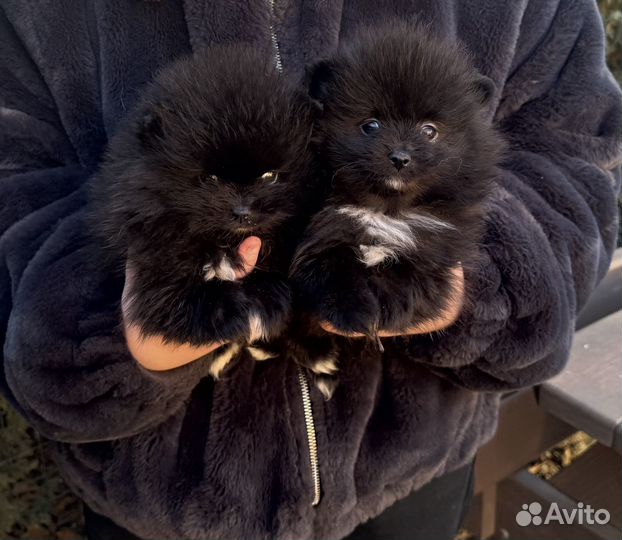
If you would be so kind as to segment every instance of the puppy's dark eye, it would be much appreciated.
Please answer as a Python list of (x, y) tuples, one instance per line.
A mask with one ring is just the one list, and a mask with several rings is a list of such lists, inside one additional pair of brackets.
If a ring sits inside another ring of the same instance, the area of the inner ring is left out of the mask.
[(265, 173), (259, 178), (263, 181), (265, 181), (271, 183), (275, 183), (278, 179), (278, 172), (274, 171), (270, 171)]
[(430, 123), (426, 123), (421, 126), (421, 133), (425, 136), (431, 141), (433, 141), (437, 139), (438, 135), (438, 130), (436, 126), (434, 124)]
[(368, 135), (380, 129), (380, 123), (378, 120), (374, 119), (370, 119), (363, 122), (360, 126), (361, 131), (365, 134)]
[(200, 178), (201, 182), (206, 183), (210, 183), (217, 182), (220, 180), (218, 176), (213, 174), (204, 174), (200, 176)]

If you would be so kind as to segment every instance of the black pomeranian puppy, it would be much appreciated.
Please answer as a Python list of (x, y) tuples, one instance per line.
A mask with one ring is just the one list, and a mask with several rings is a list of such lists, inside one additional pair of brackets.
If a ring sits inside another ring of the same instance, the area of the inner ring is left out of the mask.
[[(325, 321), (341, 332), (363, 334), (373, 338), (383, 350), (377, 337), (379, 329), (401, 331), (441, 314), (451, 300), (451, 271), (460, 264), (467, 266), (474, 261), (482, 227), (484, 203), (494, 177), (503, 145), (487, 117), (486, 108), (493, 90), (492, 82), (476, 71), (462, 47), (436, 38), (424, 28), (399, 22), (364, 31), (333, 56), (310, 69), (310, 93), (323, 110), (314, 128), (314, 141), (332, 179), (331, 192), (324, 208), (314, 216), (295, 255), (289, 272), (301, 307), (319, 321)], [(334, 391), (337, 351), (327, 334), (323, 339), (317, 333), (301, 344), (297, 354), (318, 374), (320, 388), (327, 397)]]
[[(309, 145), (314, 110), (299, 80), (290, 80), (274, 68), (271, 58), (244, 47), (213, 47), (190, 59), (179, 60), (156, 78), (112, 141), (92, 191), (95, 232), (104, 239), (112, 259), (122, 269), (126, 263), (133, 273), (133, 286), (127, 303), (129, 323), (137, 325), (145, 335), (161, 334), (166, 341), (194, 344), (267, 340), (279, 334), (286, 324), (291, 310), (291, 296), (287, 281), (288, 267), (303, 228), (301, 207), (313, 208), (312, 161)], [(250, 236), (258, 236), (263, 242), (256, 268), (242, 279), (235, 279), (237, 270), (244, 268), (237, 251), (241, 241)]]

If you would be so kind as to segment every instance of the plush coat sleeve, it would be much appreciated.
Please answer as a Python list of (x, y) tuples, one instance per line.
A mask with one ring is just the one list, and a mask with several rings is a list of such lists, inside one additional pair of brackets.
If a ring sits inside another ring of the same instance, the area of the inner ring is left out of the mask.
[(414, 338), (411, 342), (411, 353), (457, 383), (473, 390), (505, 390), (532, 385), (559, 373), (567, 361), (577, 314), (608, 267), (615, 244), (617, 228), (616, 198), (619, 191), (622, 154), (622, 110), (620, 90), (605, 65), (602, 22), (594, 1), (560, 2), (551, 20), (541, 20), (542, 9), (526, 9), (512, 63), (494, 119), (509, 142), (509, 152), (489, 206), (481, 265), (466, 275), (466, 287), (473, 301), (454, 326), (441, 335)]
[[(120, 284), (112, 282), (98, 267), (98, 254), (93, 252), (84, 223), (86, 209), (84, 185), (92, 169), (80, 155), (85, 147), (70, 140), (65, 125), (73, 111), (57, 104), (59, 96), (55, 94), (15, 28), (0, 9), (0, 341), (3, 345), (0, 379), (0, 390), (40, 433), (52, 439), (79, 442), (118, 438), (144, 430), (162, 421), (180, 407), (200, 378), (206, 374), (204, 362), (197, 362), (168, 374), (150, 374), (141, 369), (128, 353), (119, 322)], [(72, 81), (61, 80), (64, 72), (60, 69), (54, 87), (71, 87)], [(86, 85), (82, 99), (91, 99)], [(76, 112), (84, 104), (73, 102)]]

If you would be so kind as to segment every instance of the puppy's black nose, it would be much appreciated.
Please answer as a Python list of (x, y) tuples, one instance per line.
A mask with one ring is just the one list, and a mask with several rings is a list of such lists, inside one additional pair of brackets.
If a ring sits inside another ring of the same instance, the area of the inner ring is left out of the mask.
[(250, 207), (246, 206), (236, 206), (233, 208), (233, 212), (234, 216), (241, 218), (246, 218), (251, 215), (251, 211)]
[(394, 150), (388, 156), (391, 161), (396, 169), (399, 170), (404, 167), (405, 167), (410, 163), (411, 159), (409, 154), (402, 150)]

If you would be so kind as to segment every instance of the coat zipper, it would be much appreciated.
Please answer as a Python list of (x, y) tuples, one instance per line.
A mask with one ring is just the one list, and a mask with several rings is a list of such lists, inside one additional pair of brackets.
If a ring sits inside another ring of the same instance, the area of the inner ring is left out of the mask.
[(309, 386), (308, 380), (303, 368), (297, 364), (298, 376), (302, 398), (309, 453), (310, 464), (313, 483), (313, 495), (312, 506), (318, 506), (321, 496), (321, 488), (317, 442)]
[(274, 51), (275, 66), (278, 72), (282, 72), (282, 63), (278, 40), (275, 28), (275, 4), (276, 0), (268, 0), (269, 4), (270, 12), (270, 29), (271, 39)]
[[(321, 488), (318, 453), (318, 448), (310, 394), (309, 383), (303, 368), (297, 364), (298, 379), (300, 387), (303, 405), (304, 416), (309, 452), (309, 458), (313, 484), (313, 495), (312, 506), (318, 506), (321, 496)], [(268, 0), (270, 11), (270, 32), (274, 53), (275, 66), (278, 72), (282, 72), (283, 68), (278, 39), (275, 28), (275, 4), (276, 0)]]

